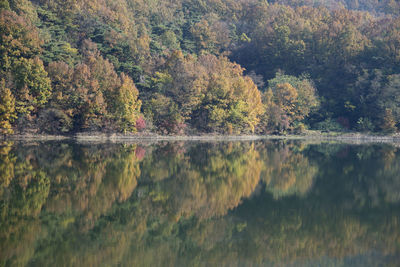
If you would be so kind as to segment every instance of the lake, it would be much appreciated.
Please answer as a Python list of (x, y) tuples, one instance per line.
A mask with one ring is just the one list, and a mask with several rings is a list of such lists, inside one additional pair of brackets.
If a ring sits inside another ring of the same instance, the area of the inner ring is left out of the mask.
[(400, 261), (400, 146), (388, 144), (336, 144), (281, 140), (262, 140), (239, 142), (167, 142), (130, 144), (58, 142), (2, 142), (0, 148), (0, 266), (248, 266), (398, 266)]

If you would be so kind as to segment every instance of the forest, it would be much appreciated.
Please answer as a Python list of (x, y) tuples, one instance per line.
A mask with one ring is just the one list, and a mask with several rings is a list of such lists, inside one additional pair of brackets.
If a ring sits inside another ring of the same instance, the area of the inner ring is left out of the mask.
[(309, 129), (323, 131), (396, 133), (400, 127), (400, 2), (391, 0), (201, 0), (0, 0), (0, 135), (32, 133), (66, 135), (84, 132), (123, 133), (194, 134), (210, 133), (225, 134), (272, 134), (303, 133)]

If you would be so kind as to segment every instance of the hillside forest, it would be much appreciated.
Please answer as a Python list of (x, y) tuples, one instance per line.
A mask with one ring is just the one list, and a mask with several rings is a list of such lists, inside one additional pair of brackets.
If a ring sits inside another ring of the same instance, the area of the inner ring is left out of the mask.
[(66, 135), (81, 132), (185, 134), (213, 133), (226, 134), (264, 134), (301, 133), (309, 129), (325, 131), (348, 131), (394, 133), (400, 129), (400, 2), (391, 0), (220, 0), (0, 0), (0, 135), (33, 133)]

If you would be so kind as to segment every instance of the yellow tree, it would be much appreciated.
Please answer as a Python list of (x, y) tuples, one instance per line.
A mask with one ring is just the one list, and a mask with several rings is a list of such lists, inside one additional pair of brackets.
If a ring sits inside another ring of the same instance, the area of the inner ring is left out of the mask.
[(296, 115), (296, 105), (298, 94), (297, 90), (291, 84), (287, 83), (282, 83), (284, 84), (278, 84), (275, 88), (274, 92), (275, 98), (275, 102), (288, 116), (293, 117)]
[(383, 118), (383, 122), (381, 126), (381, 129), (386, 132), (395, 132), (397, 131), (396, 122), (392, 112), (392, 110), (387, 108), (385, 111)]
[(243, 70), (238, 64), (230, 62), (226, 57), (217, 58), (214, 56), (202, 56), (198, 61), (208, 70), (207, 85), (204, 90), (204, 98), (198, 113), (200, 127), (213, 131), (233, 132), (237, 133), (242, 132), (254, 132), (255, 128), (259, 121), (260, 117), (264, 111), (261, 99), (261, 95), (257, 87), (249, 77), (243, 76)]
[(0, 83), (0, 134), (12, 134), (13, 132), (11, 123), (13, 122), (16, 117), (15, 110), (15, 99), (11, 92), (5, 85), (5, 81), (3, 79)]
[(141, 102), (138, 98), (139, 93), (132, 79), (128, 76), (122, 73), (121, 76), (121, 86), (118, 91), (116, 102), (116, 115), (122, 131), (127, 132), (125, 131), (136, 132), (135, 124), (136, 126), (136, 121), (140, 112)]

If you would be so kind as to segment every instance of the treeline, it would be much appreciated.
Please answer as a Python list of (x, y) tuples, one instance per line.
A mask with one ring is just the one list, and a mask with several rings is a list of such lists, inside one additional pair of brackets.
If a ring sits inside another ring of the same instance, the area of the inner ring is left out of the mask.
[(397, 2), (351, 1), (279, 1), (275, 3), (258, 0), (204, 0), (147, 1), (139, 0), (67, 0), (0, 0), (0, 132), (4, 134), (29, 132), (38, 133), (67, 134), (86, 131), (123, 132), (151, 131), (167, 134), (190, 134), (202, 132), (233, 133), (269, 133), (302, 132), (308, 128), (330, 131), (346, 130), (396, 132), (400, 124), (400, 22)]

